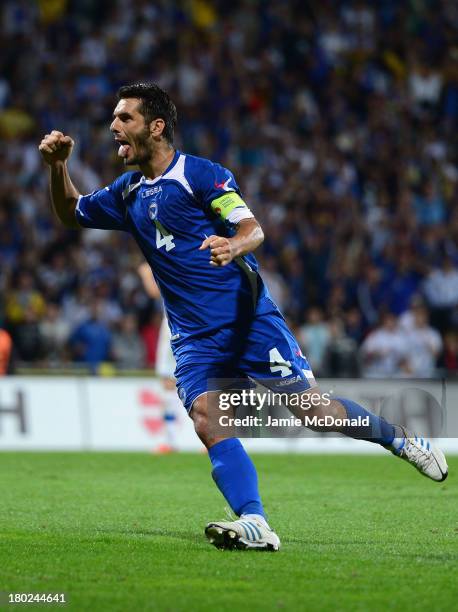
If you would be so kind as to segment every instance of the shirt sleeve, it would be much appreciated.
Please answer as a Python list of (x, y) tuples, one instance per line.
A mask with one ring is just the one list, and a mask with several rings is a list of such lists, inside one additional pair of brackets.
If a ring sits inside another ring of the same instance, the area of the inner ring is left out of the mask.
[(242, 198), (241, 192), (233, 174), (231, 171), (218, 164), (207, 161), (203, 167), (199, 168), (197, 182), (197, 195), (205, 210), (211, 211), (227, 223), (236, 224), (246, 218), (253, 218), (254, 216)]
[(439, 353), (441, 351), (443, 344), (442, 339), (439, 333), (435, 330), (431, 328), (430, 327), (429, 334), (430, 346), (435, 353)]
[(87, 195), (80, 196), (78, 200), (75, 212), (77, 222), (82, 226), (88, 228), (122, 230), (127, 231), (125, 223), (125, 205), (123, 199), (123, 177), (118, 177), (111, 185)]

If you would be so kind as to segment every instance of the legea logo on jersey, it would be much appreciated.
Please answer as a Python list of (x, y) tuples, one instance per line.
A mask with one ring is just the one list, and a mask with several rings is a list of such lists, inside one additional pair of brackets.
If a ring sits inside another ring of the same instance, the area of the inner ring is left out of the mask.
[(151, 221), (153, 221), (157, 218), (158, 210), (158, 205), (157, 201), (153, 201), (149, 206), (148, 211), (148, 215)]
[(162, 186), (155, 186), (142, 191), (142, 198), (146, 198), (154, 195), (162, 191)]

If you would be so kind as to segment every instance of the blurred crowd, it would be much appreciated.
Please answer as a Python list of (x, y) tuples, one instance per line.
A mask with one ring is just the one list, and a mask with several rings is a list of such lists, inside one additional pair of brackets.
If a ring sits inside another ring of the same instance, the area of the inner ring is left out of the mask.
[(146, 296), (136, 270), (142, 260), (130, 236), (114, 232), (65, 230), (55, 221), (50, 209), (46, 171), (36, 148), (43, 135), (56, 128), (74, 137), (76, 145), (70, 165), (75, 184), (83, 194), (110, 183), (122, 169), (108, 128), (118, 86), (138, 80), (159, 82), (176, 102), (179, 120), (176, 147), (220, 162), (234, 171), (245, 198), (264, 228), (266, 239), (258, 254), (263, 276), (294, 330), (317, 375), (344, 376), (429, 376), (458, 374), (458, 168), (456, 135), (458, 126), (458, 3), (441, 0), (323, 0), (314, 3), (301, 0), (188, 0), (178, 4), (163, 0), (5, 0), (1, 5), (0, 108), (0, 325), (12, 339), (13, 362), (49, 368), (80, 363), (96, 371), (99, 363), (109, 361), (121, 368), (154, 367), (161, 306)]

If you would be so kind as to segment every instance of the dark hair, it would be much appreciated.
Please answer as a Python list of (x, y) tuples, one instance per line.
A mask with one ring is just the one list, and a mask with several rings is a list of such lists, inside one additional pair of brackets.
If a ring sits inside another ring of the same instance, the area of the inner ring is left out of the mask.
[(153, 83), (136, 83), (123, 86), (118, 90), (118, 99), (131, 98), (139, 98), (141, 101), (139, 111), (144, 117), (146, 122), (149, 123), (157, 118), (163, 118), (165, 125), (163, 132), (163, 136), (169, 143), (173, 143), (174, 135), (174, 129), (177, 123), (177, 113), (175, 105), (172, 101), (167, 93), (157, 85)]

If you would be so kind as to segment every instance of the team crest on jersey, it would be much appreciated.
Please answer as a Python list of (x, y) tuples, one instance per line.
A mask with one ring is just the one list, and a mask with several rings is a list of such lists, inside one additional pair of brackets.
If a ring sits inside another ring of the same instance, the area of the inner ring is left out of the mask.
[(158, 205), (157, 201), (152, 201), (148, 208), (148, 215), (151, 221), (153, 221), (157, 218), (158, 210)]

